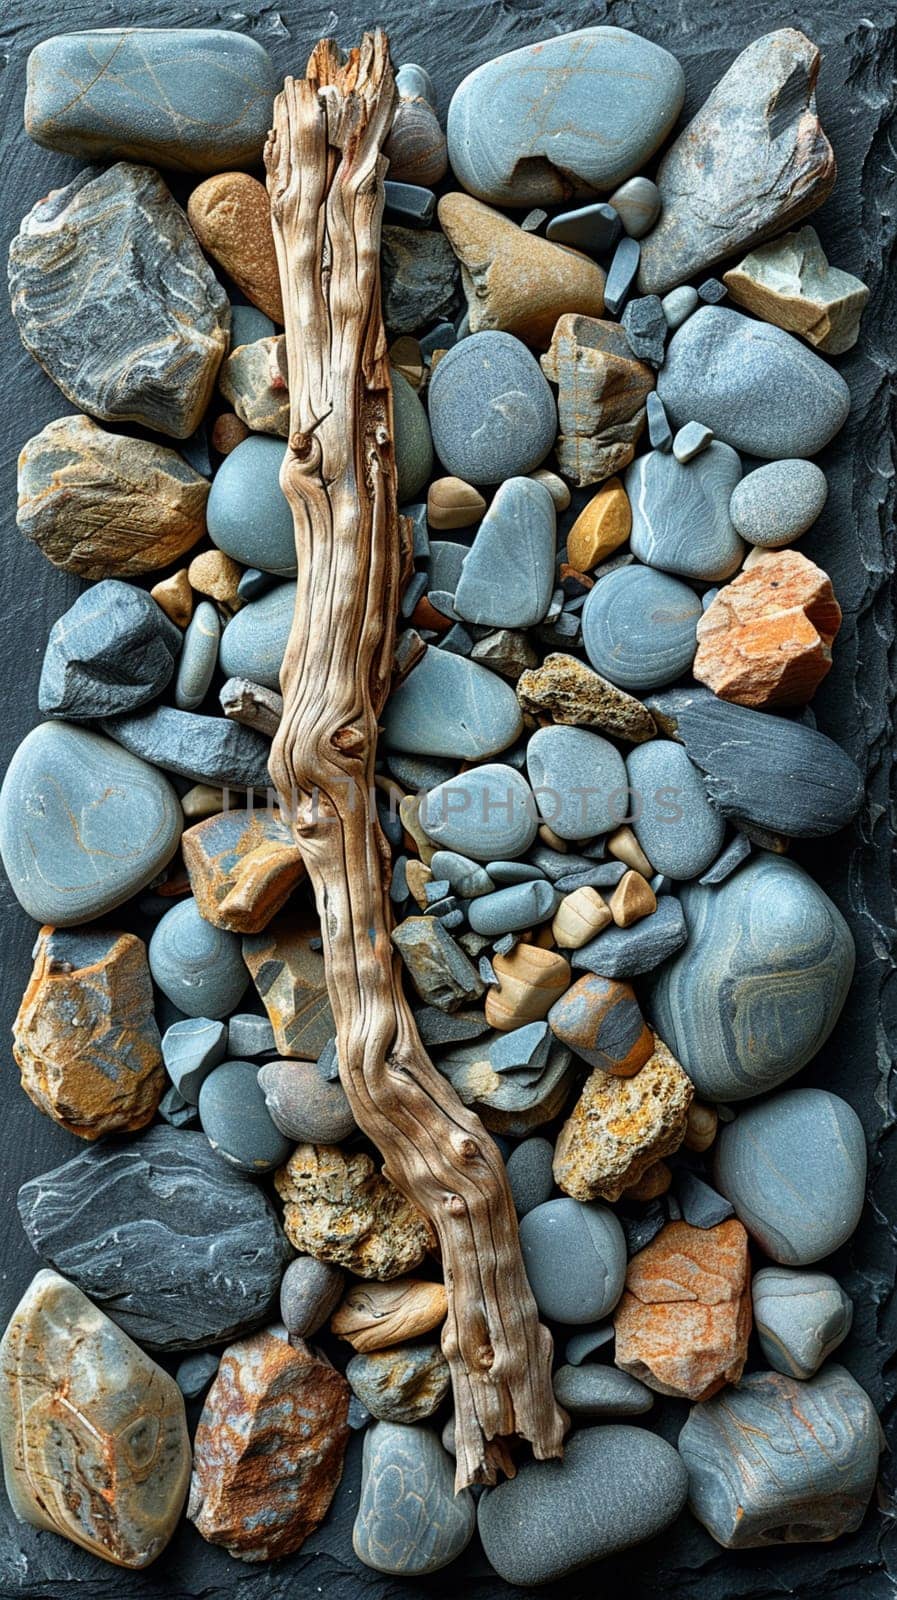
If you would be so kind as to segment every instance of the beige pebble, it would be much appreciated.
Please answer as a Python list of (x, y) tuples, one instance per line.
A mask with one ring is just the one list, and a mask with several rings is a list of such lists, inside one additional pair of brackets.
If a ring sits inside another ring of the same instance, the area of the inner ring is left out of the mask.
[(572, 977), (570, 965), (561, 954), (534, 944), (519, 943), (508, 956), (496, 955), (492, 963), (499, 983), (488, 991), (485, 1004), (486, 1019), (490, 1026), (501, 1032), (510, 1031), (527, 1023), (543, 1019), (557, 999), (569, 986)]
[(477, 489), (455, 476), (447, 476), (435, 480), (429, 487), (427, 499), (427, 516), (429, 524), (435, 529), (448, 530), (467, 527), (479, 521), (485, 512), (486, 502)]
[(555, 943), (562, 948), (579, 949), (604, 929), (612, 920), (612, 911), (601, 895), (593, 887), (584, 887), (575, 890), (565, 896), (557, 910), (552, 925), (552, 932)]
[(648, 881), (640, 872), (631, 869), (624, 874), (609, 900), (609, 908), (616, 927), (625, 928), (654, 913), (657, 906), (656, 897)]
[(213, 599), (232, 612), (240, 609), (242, 603), (237, 591), (242, 572), (241, 566), (229, 556), (218, 550), (209, 550), (195, 557), (188, 568), (189, 581), (194, 590)]
[(546, 822), (538, 827), (538, 836), (541, 842), (548, 847), (561, 853), (569, 853), (569, 843), (556, 834)]
[(356, 1351), (372, 1351), (390, 1347), (429, 1332), (444, 1321), (447, 1310), (447, 1297), (444, 1284), (411, 1278), (402, 1278), (389, 1282), (355, 1283), (330, 1320), (331, 1331), (351, 1344)]
[(626, 825), (622, 825), (607, 838), (607, 849), (612, 856), (649, 880), (654, 874), (654, 868), (642, 850), (632, 829)]
[(567, 537), (568, 561), (581, 571), (587, 572), (611, 555), (629, 538), (632, 522), (631, 509), (627, 494), (620, 479), (614, 476), (607, 480), (579, 514)]
[(171, 621), (181, 628), (186, 628), (191, 619), (194, 605), (194, 597), (189, 578), (187, 569), (180, 570), (153, 586), (150, 591), (152, 597)]
[(250, 429), (234, 412), (224, 412), (217, 417), (211, 431), (211, 445), (220, 455), (227, 456), (244, 440), (249, 436)]
[(672, 1171), (664, 1160), (658, 1160), (646, 1169), (635, 1183), (623, 1191), (623, 1197), (628, 1200), (645, 1202), (658, 1198), (669, 1190), (672, 1180)]
[(251, 302), (281, 326), (284, 320), (278, 267), (271, 224), (270, 204), (266, 188), (259, 180), (244, 172), (226, 172), (212, 176), (197, 186), (189, 197), (187, 208), (188, 219), (203, 249), (219, 263)]
[(561, 512), (567, 509), (571, 502), (571, 490), (564, 480), (557, 474), (545, 468), (540, 468), (527, 475), (534, 481), (541, 483), (549, 490), (557, 512)]
[(426, 910), (427, 906), (426, 885), (434, 878), (431, 868), (420, 860), (410, 859), (406, 865), (406, 879), (409, 890), (421, 909)]
[(182, 797), (181, 804), (185, 817), (195, 821), (210, 817), (219, 813), (224, 809), (224, 795), (221, 789), (198, 783)]
[(416, 848), (422, 861), (428, 866), (437, 848), (425, 833), (420, 824), (419, 815), (421, 795), (404, 795), (399, 806), (399, 818), (410, 841), (409, 848)]
[(717, 1134), (719, 1118), (715, 1107), (695, 1100), (689, 1108), (684, 1143), (687, 1148), (696, 1152), (706, 1151), (713, 1143)]

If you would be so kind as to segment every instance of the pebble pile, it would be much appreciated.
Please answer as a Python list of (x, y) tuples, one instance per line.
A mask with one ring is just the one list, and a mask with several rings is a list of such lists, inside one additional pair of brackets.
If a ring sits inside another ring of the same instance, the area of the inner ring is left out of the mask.
[[(825, 449), (847, 418), (851, 392), (832, 359), (851, 349), (869, 291), (827, 255), (807, 217), (831, 192), (836, 160), (815, 111), (816, 46), (790, 28), (751, 43), (683, 129), (684, 71), (668, 50), (617, 27), (593, 26), (488, 60), (456, 87), (443, 131), (425, 68), (400, 66), (381, 250), (400, 498), (415, 562), (401, 601), (394, 687), (383, 717), (375, 803), (392, 858), (393, 938), (426, 1050), (506, 1158), (527, 1277), (556, 1342), (555, 1392), (571, 1423), (563, 1461), (519, 1460), (517, 1476), (490, 1490), (455, 1492), (449, 1371), (439, 1345), (447, 1304), (431, 1223), (391, 1183), (357, 1128), (340, 1079), (319, 926), (293, 835), (268, 794), (267, 762), (298, 578), (291, 517), (278, 483), (289, 397), (278, 274), (260, 160), (277, 80), (262, 46), (230, 31), (102, 30), (47, 39), (29, 58), (26, 128), (39, 144), (98, 162), (31, 208), (10, 248), (10, 302), (23, 342), (75, 408), (22, 445), (18, 525), (53, 564), (92, 583), (48, 630), (36, 726), (12, 758), (0, 796), (0, 851), (13, 892), (40, 928), (13, 1039), (24, 1091), (72, 1137), (72, 1156), (19, 1191), (22, 1227), (42, 1262), (0, 1345), (0, 1438), (15, 1514), (126, 1568), (152, 1562), (186, 1514), (202, 1537), (250, 1563), (295, 1553), (331, 1507), (351, 1429), (366, 1430), (353, 1550), (374, 1571), (417, 1578), (451, 1564), (475, 1536), (506, 1583), (539, 1585), (661, 1533), (687, 1508), (722, 1547), (831, 1539), (859, 1525), (874, 1491), (881, 1437), (871, 1400), (833, 1355), (854, 1313), (834, 1255), (860, 1223), (867, 1154), (857, 1111), (804, 1077), (838, 1021), (854, 972), (854, 942), (840, 911), (789, 852), (794, 842), (837, 834), (860, 807), (862, 774), (816, 723), (808, 704), (837, 652), (841, 610), (829, 576), (795, 546), (826, 505)], [(688, 1404), (679, 1438), (652, 1423), (658, 1395)], [(157, 168), (192, 174), (184, 210)]]

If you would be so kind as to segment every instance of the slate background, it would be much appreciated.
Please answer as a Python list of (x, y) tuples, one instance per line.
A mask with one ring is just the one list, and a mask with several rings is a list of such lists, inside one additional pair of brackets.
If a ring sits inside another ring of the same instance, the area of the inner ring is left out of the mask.
[[(861, 276), (873, 290), (858, 348), (838, 363), (854, 395), (849, 424), (823, 458), (831, 491), (825, 513), (800, 547), (829, 571), (845, 614), (832, 673), (813, 704), (821, 727), (852, 752), (867, 774), (867, 802), (851, 833), (796, 852), (842, 908), (858, 942), (858, 974), (841, 1022), (825, 1050), (802, 1077), (843, 1093), (859, 1112), (870, 1142), (869, 1197), (862, 1228), (832, 1265), (857, 1303), (854, 1331), (840, 1354), (879, 1406), (886, 1432), (893, 1419), (895, 1390), (897, 1163), (892, 1062), (896, 1033), (891, 785), (895, 685), (894, 558), (894, 424), (897, 315), (895, 300), (894, 71), (897, 7), (823, 3), (787, 11), (767, 0), (592, 3), (532, 0), (354, 0), (336, 10), (322, 4), (190, 4), (175, 0), (66, 0), (6, 0), (0, 7), (0, 88), (3, 255), (22, 215), (37, 199), (73, 175), (79, 164), (33, 146), (22, 128), (25, 63), (30, 48), (57, 30), (123, 24), (237, 28), (263, 42), (283, 72), (302, 72), (311, 44), (324, 33), (351, 45), (376, 21), (390, 32), (394, 61), (419, 60), (435, 78), (443, 116), (454, 86), (474, 65), (541, 36), (604, 21), (635, 29), (671, 49), (686, 67), (690, 116), (739, 50), (760, 34), (788, 24), (803, 28), (824, 50), (817, 103), (840, 166), (835, 194), (812, 219), (833, 261)], [(17, 1524), (0, 1494), (0, 1600), (133, 1600), (166, 1596), (173, 1600), (311, 1600), (449, 1600), (463, 1587), (470, 1600), (522, 1600), (524, 1592), (499, 1582), (474, 1544), (460, 1563), (424, 1582), (384, 1578), (357, 1563), (350, 1547), (361, 1459), (356, 1438), (334, 1508), (324, 1526), (293, 1559), (258, 1569), (232, 1561), (183, 1525), (163, 1557), (145, 1574), (123, 1573), (57, 1538)], [(724, 1552), (687, 1516), (664, 1538), (558, 1585), (558, 1598), (584, 1600), (600, 1586), (638, 1600), (662, 1592), (686, 1600), (820, 1596), (870, 1600), (893, 1595), (897, 1573), (892, 1460), (884, 1455), (880, 1496), (859, 1532), (831, 1546), (794, 1546), (737, 1554)], [(15, 463), (21, 444), (49, 420), (71, 409), (22, 348), (5, 305), (0, 314), (4, 414), (0, 494), (4, 623), (0, 632), (1, 735), (5, 760), (36, 720), (36, 683), (48, 628), (80, 589), (19, 535), (15, 526)], [(37, 1266), (18, 1223), (14, 1200), (19, 1184), (73, 1154), (71, 1138), (38, 1113), (19, 1089), (12, 1056), (4, 1051), (0, 1146), (0, 1325), (5, 1322)], [(13, 1020), (29, 971), (34, 928), (2, 880), (2, 1028)], [(674, 1440), (685, 1409), (671, 1402), (658, 1408), (651, 1420)]]

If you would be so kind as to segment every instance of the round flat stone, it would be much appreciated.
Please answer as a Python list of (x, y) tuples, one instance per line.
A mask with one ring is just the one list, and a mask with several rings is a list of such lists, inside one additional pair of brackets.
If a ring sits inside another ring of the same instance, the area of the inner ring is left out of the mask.
[(101, 735), (61, 722), (46, 722), (31, 731), (13, 755), (0, 792), (0, 855), (15, 895), (29, 916), (42, 923), (65, 926), (87, 921), (111, 911), (145, 887), (173, 857), (180, 837), (184, 817), (175, 791), (163, 774)]
[(554, 1184), (552, 1169), (553, 1147), (549, 1140), (537, 1136), (524, 1140), (514, 1148), (507, 1160), (507, 1176), (517, 1213), (520, 1218), (549, 1200), (553, 1192)]
[(698, 878), (715, 859), (722, 847), (726, 826), (724, 818), (709, 805), (701, 772), (689, 759), (682, 745), (670, 740), (656, 739), (635, 748), (626, 761), (633, 819), (632, 825), (639, 843), (655, 870), (676, 881)]
[(454, 610), (464, 620), (481, 625), (516, 629), (534, 626), (543, 619), (551, 601), (554, 584), (556, 514), (552, 497), (544, 485), (523, 476), (509, 479), (500, 486), (479, 527), (473, 545), (466, 554), (454, 596)]
[(650, 1431), (623, 1423), (580, 1429), (567, 1440), (562, 1460), (523, 1462), (515, 1477), (482, 1495), (478, 1508), (479, 1532), (488, 1561), (506, 1583), (530, 1587), (556, 1581), (567, 1574), (655, 1536), (672, 1523), (684, 1507), (688, 1486), (686, 1468), (674, 1447)]
[(225, 677), (242, 677), (276, 691), (280, 686), (280, 671), (287, 643), (295, 606), (296, 584), (291, 582), (280, 584), (259, 599), (244, 606), (227, 624), (222, 633), (219, 654), (219, 668)]
[(179, 709), (191, 710), (200, 706), (209, 689), (217, 662), (221, 628), (217, 608), (209, 601), (201, 601), (197, 607), (185, 634), (175, 685), (175, 704)]
[(278, 482), (285, 449), (283, 441), (255, 433), (246, 438), (222, 462), (213, 480), (207, 506), (207, 524), (209, 536), (217, 547), (245, 566), (254, 567), (281, 577), (293, 577), (297, 571), (292, 514)]
[(741, 1112), (734, 1121), (722, 1128), (716, 1150), (715, 1170), (717, 1187), (729, 1198), (740, 1220), (771, 1259), (787, 1266), (808, 1265), (832, 1253), (850, 1237), (859, 1223), (865, 1194), (867, 1160), (864, 1130), (854, 1110), (841, 1097), (819, 1088), (787, 1090)]
[(392, 368), (391, 373), (399, 504), (404, 505), (415, 498), (430, 478), (433, 464), (433, 447), (427, 415), (417, 394), (403, 374)]
[(475, 1504), (469, 1490), (454, 1491), (455, 1464), (434, 1431), (426, 1427), (378, 1421), (365, 1432), (361, 1484), (352, 1540), (355, 1554), (364, 1565), (378, 1572), (406, 1576), (421, 1576), (439, 1570), (457, 1558), (470, 1542), (476, 1523)]
[(786, 459), (769, 463), (750, 472), (734, 487), (729, 508), (731, 521), (743, 538), (753, 545), (765, 548), (780, 548), (799, 538), (816, 520), (824, 508), (828, 493), (827, 481), (824, 473), (815, 463), (800, 459)]
[(693, 1080), (699, 1095), (712, 1100), (743, 1100), (775, 1088), (804, 1067), (826, 1041), (840, 1013), (854, 972), (854, 946), (850, 931), (836, 906), (800, 866), (782, 857), (762, 851), (717, 887), (683, 886), (679, 895), (688, 930), (688, 943), (652, 979), (648, 1008), (654, 1027)]
[(684, 463), (673, 454), (656, 450), (638, 457), (627, 470), (625, 483), (632, 510), (630, 545), (633, 554), (648, 565), (687, 578), (715, 582), (730, 577), (740, 565), (746, 549), (730, 518), (729, 506), (732, 493), (741, 476), (741, 462), (735, 450), (716, 440)]
[(612, 831), (627, 813), (627, 780), (625, 764), (616, 747), (599, 735), (584, 729), (566, 726), (550, 726), (536, 730), (527, 744), (527, 772), (541, 817), (561, 839), (581, 840)]
[(275, 1125), (267, 1109), (264, 1093), (258, 1082), (258, 1068), (250, 1062), (232, 1060), (223, 1062), (212, 1071), (202, 1084), (198, 1100), (200, 1124), (212, 1147), (222, 1158), (241, 1171), (257, 1174), (268, 1172), (283, 1164), (292, 1153), (293, 1142), (284, 1136)]
[(500, 763), (488, 763), (458, 775), (430, 791), (421, 801), (420, 822), (428, 836), (443, 849), (457, 850), (475, 860), (485, 862), (500, 857), (514, 858), (526, 852), (536, 835), (538, 816), (533, 795), (525, 780), (515, 769)]
[(383, 740), (386, 749), (421, 756), (453, 757), (456, 761), (481, 759), (504, 750), (517, 739), (524, 725), (514, 688), (497, 675), (466, 658), (431, 646), (390, 698), (383, 717)]
[(557, 430), (557, 411), (552, 391), (534, 356), (517, 338), (502, 332), (481, 332), (461, 340), (438, 363), (429, 384), (429, 413), (434, 447), (447, 472), (475, 485), (492, 485), (537, 468), (553, 446)]
[(651, 1390), (637, 1379), (617, 1368), (595, 1363), (562, 1366), (555, 1372), (553, 1382), (555, 1397), (564, 1409), (574, 1415), (594, 1418), (617, 1415), (641, 1415), (652, 1409), (654, 1397)]
[(690, 668), (696, 649), (696, 626), (702, 614), (701, 602), (692, 590), (678, 580), (643, 566), (630, 566), (610, 572), (598, 581), (589, 593), (582, 614), (584, 648), (594, 668), (618, 687), (637, 693), (673, 682)]
[(657, 390), (675, 428), (695, 419), (710, 427), (717, 438), (745, 453), (772, 460), (812, 456), (826, 446), (843, 425), (849, 410), (850, 392), (844, 379), (834, 368), (790, 333), (722, 306), (703, 306), (687, 319), (670, 340), (664, 365), (658, 375)]
[(150, 941), (148, 953), (151, 973), (156, 984), (180, 1011), (189, 1017), (221, 1019), (236, 1009), (249, 982), (249, 972), (243, 961), (240, 938), (214, 926), (202, 918), (193, 899), (189, 898), (174, 906), (159, 921)]
[(258, 1080), (269, 1115), (279, 1130), (293, 1143), (337, 1144), (346, 1139), (355, 1131), (355, 1121), (339, 1078), (328, 1082), (317, 1064), (308, 1061), (283, 1059), (267, 1062), (258, 1070)]
[(540, 878), (506, 887), (476, 899), (469, 908), (468, 919), (472, 931), (492, 938), (538, 925), (553, 915), (561, 897), (547, 880)]
[(615, 1215), (602, 1205), (580, 1203), (570, 1198), (560, 1198), (536, 1207), (521, 1220), (520, 1241), (526, 1273), (540, 1312), (549, 1318), (566, 1324), (581, 1325), (598, 1321), (614, 1308), (623, 1290), (626, 1266), (626, 1247), (622, 1229)]
[(785, 1375), (805, 1381), (811, 1378), (831, 1353), (846, 1337), (853, 1321), (853, 1303), (836, 1279), (824, 1273), (803, 1271), (782, 1267), (767, 1267), (755, 1274), (751, 1285), (755, 1326), (763, 1352), (771, 1367)]

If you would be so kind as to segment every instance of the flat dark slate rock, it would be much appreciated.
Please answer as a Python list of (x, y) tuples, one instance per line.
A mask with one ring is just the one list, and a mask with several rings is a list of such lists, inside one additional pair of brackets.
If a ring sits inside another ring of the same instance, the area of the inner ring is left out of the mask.
[(253, 730), (222, 717), (207, 716), (166, 706), (158, 706), (134, 714), (105, 719), (101, 724), (104, 731), (127, 750), (155, 766), (176, 773), (197, 783), (264, 789), (269, 784), (268, 767), (270, 741)]

